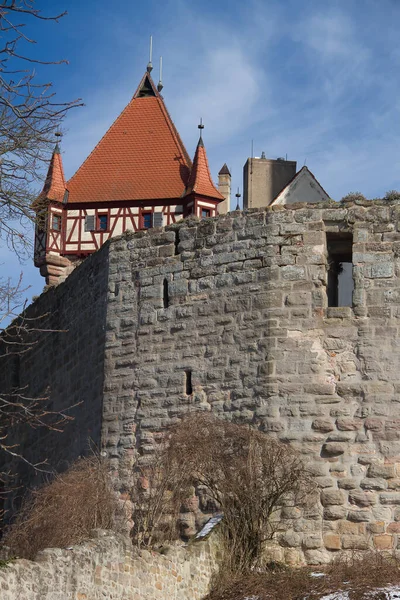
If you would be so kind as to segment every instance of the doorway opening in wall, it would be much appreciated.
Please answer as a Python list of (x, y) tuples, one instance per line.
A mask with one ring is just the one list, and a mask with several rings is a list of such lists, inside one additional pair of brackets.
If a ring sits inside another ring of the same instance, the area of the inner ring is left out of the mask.
[(352, 298), (354, 286), (352, 253), (353, 237), (351, 233), (345, 232), (326, 232), (327, 247), (328, 275), (327, 291), (328, 307), (337, 307), (352, 306)]

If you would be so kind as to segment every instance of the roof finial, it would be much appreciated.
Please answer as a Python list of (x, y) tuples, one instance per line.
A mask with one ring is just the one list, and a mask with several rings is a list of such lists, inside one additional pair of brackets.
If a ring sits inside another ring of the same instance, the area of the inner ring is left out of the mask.
[(200, 122), (198, 126), (198, 128), (200, 131), (200, 140), (202, 140), (202, 131), (204, 128), (203, 121), (202, 123), (202, 118), (200, 118)]
[(157, 88), (158, 92), (161, 92), (164, 86), (163, 87), (162, 78), (162, 56), (160, 56), (160, 68), (159, 77), (159, 81), (157, 85)]
[(241, 196), (241, 195), (239, 191), (239, 186), (237, 189), (237, 194), (236, 192), (235, 196), (237, 199), (237, 203), (235, 211), (236, 210), (240, 210), (239, 200)]
[(55, 151), (53, 152), (60, 153), (60, 148), (59, 143), (61, 140), (62, 134), (58, 129), (54, 134), (56, 138), (56, 145), (54, 150)]
[(150, 36), (150, 48), (149, 57), (149, 61), (147, 65), (147, 72), (149, 73), (151, 72), (153, 68), (152, 63), (152, 36)]

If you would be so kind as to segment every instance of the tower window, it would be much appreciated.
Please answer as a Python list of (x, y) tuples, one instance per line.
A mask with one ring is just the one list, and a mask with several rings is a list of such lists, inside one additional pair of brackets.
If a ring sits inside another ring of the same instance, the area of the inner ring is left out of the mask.
[(55, 231), (61, 231), (61, 215), (55, 214), (52, 215), (51, 228)]
[(151, 228), (153, 224), (153, 216), (152, 212), (148, 211), (141, 213), (142, 221), (142, 228), (145, 229)]
[(106, 214), (99, 214), (98, 217), (98, 230), (103, 231), (107, 231), (108, 229), (108, 215)]
[(353, 275), (352, 250), (353, 238), (351, 233), (328, 233), (326, 237), (327, 241), (328, 267), (328, 284), (327, 288), (328, 306), (332, 307), (347, 306), (352, 306), (352, 295), (354, 287)]
[(211, 215), (211, 211), (210, 209), (202, 208), (201, 211), (201, 218), (209, 218)]
[(185, 370), (185, 391), (186, 395), (190, 395), (193, 393), (192, 382), (192, 371), (190, 370)]

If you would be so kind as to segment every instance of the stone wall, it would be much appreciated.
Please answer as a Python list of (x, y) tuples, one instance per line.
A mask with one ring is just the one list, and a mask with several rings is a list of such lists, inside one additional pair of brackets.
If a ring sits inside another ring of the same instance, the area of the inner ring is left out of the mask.
[[(22, 336), (24, 343), (28, 342), (29, 351), (24, 351), (18, 356), (4, 356), (11, 351), (9, 345), (0, 344), (0, 390), (4, 393), (13, 383), (24, 397), (39, 398), (53, 411), (64, 411), (75, 419), (64, 427), (63, 433), (45, 428), (20, 428), (14, 431), (14, 438), (8, 438), (7, 443), (17, 440), (18, 446), (12, 450), (23, 453), (24, 458), (35, 464), (44, 462), (38, 472), (25, 463), (0, 451), (0, 472), (18, 472), (18, 480), (12, 479), (9, 485), (15, 490), (20, 482), (27, 486), (36, 486), (46, 475), (46, 471), (63, 470), (75, 459), (90, 452), (90, 446), (99, 448), (102, 413), (102, 394), (104, 374), (104, 355), (107, 283), (108, 279), (108, 247), (104, 246), (96, 255), (90, 256), (63, 284), (44, 293), (27, 309), (23, 323), (32, 333)], [(15, 498), (23, 493), (22, 488), (6, 496), (5, 509), (12, 509)]]
[[(187, 220), (181, 226), (120, 238), (110, 244), (109, 295), (103, 429), (102, 440), (122, 491), (129, 483), (133, 462), (145, 463), (151, 455), (152, 444), (167, 426), (190, 410), (210, 410), (223, 417), (254, 425), (274, 437), (295, 446), (316, 478), (320, 491), (318, 503), (306, 511), (284, 509), (282, 516), (289, 520), (288, 530), (277, 535), (282, 547), (278, 556), (291, 562), (324, 562), (330, 560), (335, 551), (370, 547), (397, 548), (400, 525), (400, 356), (399, 335), (400, 204), (377, 203), (353, 204), (324, 203), (236, 213), (200, 222)], [(327, 273), (326, 232), (353, 233), (353, 307), (327, 307)], [(185, 394), (185, 376), (191, 370), (193, 394)], [(196, 514), (192, 514), (189, 532), (194, 530)], [(168, 281), (168, 299), (165, 295), (164, 280)]]
[[(101, 448), (110, 461), (116, 488), (123, 494), (131, 487), (133, 466), (151, 460), (152, 447), (169, 425), (191, 410), (209, 410), (223, 417), (250, 424), (294, 447), (302, 454), (319, 487), (318, 503), (305, 511), (284, 509), (287, 529), (277, 534), (279, 557), (290, 562), (326, 562), (338, 551), (370, 547), (396, 549), (400, 541), (400, 353), (399, 337), (400, 311), (400, 202), (369, 202), (296, 205), (233, 213), (202, 221), (187, 218), (182, 224), (117, 237), (75, 271), (49, 298), (48, 311), (54, 305), (65, 317), (62, 327), (75, 332), (54, 354), (50, 335), (32, 377), (40, 377), (42, 387), (51, 381), (58, 394), (70, 402), (82, 397), (86, 416), (74, 426), (87, 431), (93, 418), (96, 432), (101, 421)], [(328, 307), (326, 233), (353, 234), (353, 307)], [(68, 383), (63, 374), (64, 363), (74, 365), (78, 378)], [(188, 534), (201, 520), (201, 504), (198, 511), (188, 515)], [(190, 371), (194, 391), (188, 394), (185, 382)], [(76, 455), (76, 445), (63, 451)], [(43, 370), (46, 360), (53, 361), (51, 368)]]
[(199, 600), (206, 595), (215, 564), (215, 552), (209, 541), (195, 543), (187, 548), (176, 546), (170, 547), (165, 555), (154, 552), (133, 550), (130, 539), (116, 534), (97, 530), (96, 538), (81, 545), (65, 549), (48, 549), (39, 553), (35, 561), (17, 560), (0, 569), (0, 596), (2, 600), (104, 600), (158, 600), (169, 598), (176, 600)]

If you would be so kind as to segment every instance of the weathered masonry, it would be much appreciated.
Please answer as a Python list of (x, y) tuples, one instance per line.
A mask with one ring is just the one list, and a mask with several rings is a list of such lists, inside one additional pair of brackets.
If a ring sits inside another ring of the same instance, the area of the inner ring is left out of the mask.
[[(42, 295), (29, 309), (32, 315), (51, 311), (50, 325), (67, 333), (49, 334), (20, 363), (20, 380), (40, 391), (49, 385), (54, 406), (84, 402), (76, 411), (76, 419), (65, 434), (58, 436), (54, 452), (49, 452), (45, 441), (30, 451), (70, 460), (85, 450), (89, 436), (107, 453), (117, 486), (122, 492), (128, 487), (135, 462), (148, 460), (154, 439), (171, 423), (190, 410), (208, 410), (256, 427), (294, 446), (302, 453), (320, 488), (319, 503), (305, 511), (287, 509), (288, 529), (278, 534), (278, 557), (291, 561), (326, 562), (336, 551), (367, 548), (390, 549), (400, 545), (400, 202), (378, 202), (276, 206), (263, 210), (236, 212), (203, 221), (191, 219), (169, 227), (130, 234), (112, 240), (78, 267), (61, 286)], [(352, 288), (341, 291), (342, 262)]]

